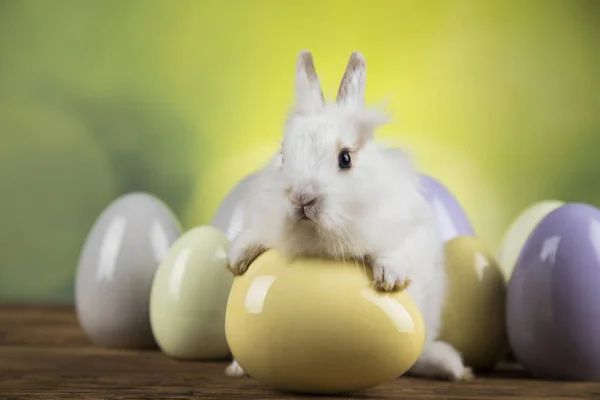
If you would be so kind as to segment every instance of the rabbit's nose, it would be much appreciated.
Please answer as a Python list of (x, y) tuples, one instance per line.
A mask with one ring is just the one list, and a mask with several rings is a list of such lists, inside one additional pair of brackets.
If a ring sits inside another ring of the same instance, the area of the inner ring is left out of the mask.
[(315, 194), (304, 192), (295, 192), (297, 193), (292, 192), (289, 197), (291, 202), (296, 205), (302, 207), (307, 207), (312, 205), (317, 202), (317, 197)]

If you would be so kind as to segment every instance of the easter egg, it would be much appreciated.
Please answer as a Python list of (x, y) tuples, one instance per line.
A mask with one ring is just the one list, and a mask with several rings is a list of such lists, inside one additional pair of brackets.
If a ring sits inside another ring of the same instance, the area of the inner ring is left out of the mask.
[(456, 198), (445, 186), (436, 179), (428, 175), (422, 174), (420, 177), (424, 195), (434, 211), (440, 233), (443, 240), (447, 241), (459, 236), (475, 236), (474, 230), (469, 219)]
[(155, 345), (149, 318), (149, 305), (150, 291), (156, 269), (171, 245), (180, 234), (180, 226), (175, 217), (165, 204), (153, 196), (143, 193), (131, 193), (123, 196), (113, 201), (99, 216), (88, 235), (80, 255), (75, 282), (75, 303), (78, 321), (84, 331), (95, 344), (108, 347), (146, 347)]
[(422, 351), (425, 338), (425, 328), (422, 316), (416, 305), (405, 291), (389, 294), (378, 292), (372, 288), (372, 269), (354, 263), (311, 258), (288, 258), (272, 249), (259, 257), (244, 275), (235, 278), (228, 301), (226, 317), (226, 337), (233, 355), (243, 369), (251, 376), (268, 385), (283, 390), (318, 394), (351, 392), (375, 386), (400, 376), (414, 364)]
[(565, 203), (555, 200), (548, 200), (533, 204), (522, 212), (511, 224), (503, 237), (498, 254), (498, 260), (507, 283), (509, 279), (522, 248), (527, 239), (537, 224), (548, 214)]
[(448, 278), (446, 301), (442, 316), (442, 324), (440, 332), (440, 339), (453, 345), (460, 352), (467, 366), (478, 369), (491, 369), (506, 355), (507, 345), (505, 318), (506, 285), (498, 264), (488, 248), (477, 237), (458, 237), (445, 244), (446, 273)]
[(245, 209), (244, 197), (255, 176), (256, 175), (252, 174), (247, 176), (238, 183), (227, 195), (218, 208), (210, 224), (222, 231), (231, 242), (243, 228), (243, 221)]
[(186, 359), (214, 359), (226, 357), (230, 355), (225, 336), (225, 314), (228, 296), (234, 277), (227, 268), (227, 250), (229, 242), (223, 233), (211, 226), (199, 226), (183, 234), (172, 246), (156, 272), (151, 291), (150, 304), (150, 320), (155, 338), (162, 351), (171, 357)]
[(540, 378), (586, 380), (600, 380), (600, 210), (587, 204), (574, 203), (565, 205), (548, 214), (535, 228), (526, 242), (508, 284), (507, 313), (507, 330), (511, 348), (517, 360), (529, 371)]

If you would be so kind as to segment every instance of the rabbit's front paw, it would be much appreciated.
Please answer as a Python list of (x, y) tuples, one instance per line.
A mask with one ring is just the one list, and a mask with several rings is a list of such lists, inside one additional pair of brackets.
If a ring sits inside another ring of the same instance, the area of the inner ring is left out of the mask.
[(260, 245), (250, 243), (242, 234), (232, 242), (228, 256), (229, 262), (228, 269), (236, 276), (243, 275), (247, 270), (251, 263), (259, 256), (266, 251), (266, 248)]
[(404, 268), (400, 265), (390, 265), (382, 260), (378, 260), (373, 264), (374, 286), (377, 290), (386, 292), (401, 291), (407, 289), (411, 283), (411, 280), (407, 277), (406, 268)]

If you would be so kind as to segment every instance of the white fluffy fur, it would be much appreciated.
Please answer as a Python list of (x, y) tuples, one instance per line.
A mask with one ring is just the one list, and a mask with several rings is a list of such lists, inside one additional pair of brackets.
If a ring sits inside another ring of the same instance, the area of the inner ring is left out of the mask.
[[(427, 333), (425, 351), (408, 374), (424, 377), (457, 380), (471, 377), (471, 371), (464, 366), (459, 353), (448, 344), (437, 341), (446, 285), (442, 243), (431, 208), (422, 194), (417, 172), (408, 154), (399, 149), (387, 148), (372, 139), (376, 128), (388, 120), (386, 114), (364, 107), (363, 100), (365, 69), (364, 58), (355, 52), (353, 68), (347, 67), (346, 97), (334, 103), (325, 103), (315, 90), (321, 86), (310, 71), (303, 70), (305, 64), (312, 68), (312, 57), (304, 51), (299, 57), (296, 82), (296, 101), (302, 108), (293, 111), (286, 125), (281, 153), (275, 155), (269, 164), (257, 174), (254, 186), (248, 195), (245, 229), (232, 243), (229, 256), (232, 270), (243, 273), (248, 264), (265, 249), (273, 249), (293, 255), (308, 255), (370, 262), (373, 268), (375, 283), (389, 290), (411, 283), (406, 289), (423, 314)], [(306, 221), (297, 219), (287, 193), (304, 193), (318, 198), (318, 209), (314, 220)], [(338, 170), (338, 156), (340, 147), (354, 148), (351, 171)], [(235, 361), (226, 372), (230, 375), (240, 375), (244, 372)]]

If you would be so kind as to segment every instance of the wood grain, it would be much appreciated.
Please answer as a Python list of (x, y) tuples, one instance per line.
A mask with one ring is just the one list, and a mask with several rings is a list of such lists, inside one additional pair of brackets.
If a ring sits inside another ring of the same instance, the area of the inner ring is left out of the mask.
[(505, 364), (493, 373), (480, 374), (475, 381), (460, 383), (441, 382), (402, 377), (394, 381), (351, 396), (329, 397), (305, 396), (280, 392), (269, 388), (250, 378), (230, 378), (223, 375), (226, 362), (190, 362), (170, 359), (158, 350), (115, 350), (96, 347), (89, 342), (79, 328), (73, 310), (66, 308), (0, 307), (0, 399), (182, 399), (186, 398), (209, 399), (307, 399), (324, 398), (353, 399), (536, 399), (600, 399), (600, 382), (554, 382), (534, 379), (515, 364)]

